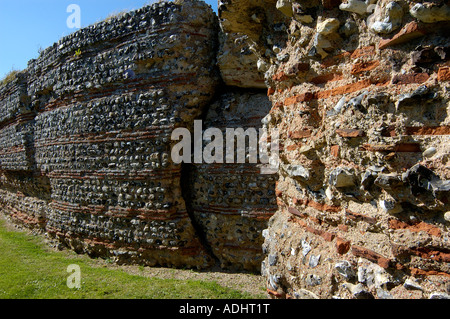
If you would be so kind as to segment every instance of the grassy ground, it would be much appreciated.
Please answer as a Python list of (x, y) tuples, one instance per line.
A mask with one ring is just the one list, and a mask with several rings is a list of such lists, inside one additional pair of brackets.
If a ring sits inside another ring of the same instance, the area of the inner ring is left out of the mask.
[[(116, 267), (112, 268), (100, 263), (85, 256), (81, 256), (69, 251), (54, 251), (48, 248), (41, 237), (22, 232), (14, 231), (6, 227), (6, 222), (0, 218), (0, 299), (113, 299), (117, 298), (124, 299), (175, 299), (184, 298), (207, 299), (230, 299), (257, 298), (262, 297), (253, 295), (221, 286), (215, 282), (192, 280), (166, 279), (152, 278), (128, 273)], [(67, 285), (67, 279), (72, 274), (67, 272), (67, 267), (73, 264), (80, 266), (81, 282), (81, 287), (69, 289)]]

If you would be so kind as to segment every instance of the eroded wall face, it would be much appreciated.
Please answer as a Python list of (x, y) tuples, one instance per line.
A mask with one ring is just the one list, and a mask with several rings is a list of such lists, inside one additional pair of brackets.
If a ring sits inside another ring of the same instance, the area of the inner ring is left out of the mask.
[[(198, 225), (214, 255), (219, 260), (222, 267), (229, 269), (244, 269), (256, 272), (259, 271), (263, 256), (262, 248), (263, 240), (262, 232), (267, 226), (269, 219), (277, 209), (275, 193), (276, 173), (265, 174), (261, 160), (262, 153), (257, 150), (252, 152), (251, 148), (259, 148), (259, 144), (253, 144), (253, 136), (263, 139), (264, 131), (262, 121), (271, 108), (271, 104), (266, 95), (257, 90), (238, 90), (230, 87), (227, 92), (220, 95), (216, 101), (210, 106), (203, 124), (205, 131), (209, 128), (219, 129), (223, 137), (223, 163), (212, 163), (194, 164), (189, 176), (188, 190), (193, 218)], [(244, 152), (246, 158), (253, 156), (258, 157), (258, 163), (250, 163), (248, 159), (242, 165), (238, 161), (241, 155), (239, 148)], [(225, 160), (227, 156), (234, 157), (234, 162), (230, 163)], [(245, 145), (238, 146), (239, 141), (246, 139)], [(227, 152), (229, 145), (233, 146), (231, 152)], [(271, 152), (270, 147), (263, 151)]]
[(450, 174), (448, 162), (449, 146), (449, 33), (449, 7), (441, 1), (421, 4), (413, 1), (372, 1), (370, 5), (361, 1), (278, 1), (277, 8), (285, 14), (286, 42), (279, 48), (260, 37), (261, 62), (271, 65), (265, 75), (272, 105), (270, 125), (279, 129), (282, 146), (277, 193), (278, 209), (265, 233), (264, 251), (267, 255), (262, 268), (271, 297), (316, 298), (424, 298), (448, 296), (449, 283), (449, 206)]

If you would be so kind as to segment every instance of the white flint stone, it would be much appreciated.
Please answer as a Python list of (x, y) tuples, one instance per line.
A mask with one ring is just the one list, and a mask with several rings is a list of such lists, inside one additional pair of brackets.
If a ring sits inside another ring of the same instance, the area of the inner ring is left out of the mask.
[(286, 173), (291, 176), (300, 177), (305, 178), (303, 179), (308, 180), (310, 176), (309, 171), (306, 169), (301, 165), (287, 165), (285, 168)]
[(345, 11), (356, 13), (360, 15), (364, 15), (367, 11), (368, 5), (369, 4), (364, 1), (354, 0), (349, 0), (345, 3), (343, 3), (339, 5), (339, 9)]
[(302, 240), (301, 242), (302, 250), (302, 254), (304, 258), (311, 250), (311, 247), (309, 243), (305, 240)]
[(423, 288), (415, 281), (409, 278), (407, 278), (404, 283), (403, 285), (406, 289), (415, 290), (423, 290)]
[(450, 299), (450, 295), (446, 293), (442, 292), (434, 292), (430, 295), (429, 299)]
[(432, 23), (442, 21), (450, 21), (450, 8), (447, 4), (440, 7), (430, 4), (425, 5), (421, 3), (417, 3), (417, 4), (413, 6), (410, 10), (410, 14), (414, 17), (423, 22), (428, 23)]
[(257, 63), (257, 67), (258, 71), (265, 72), (269, 69), (269, 65), (262, 59), (258, 59)]
[(431, 147), (427, 149), (422, 153), (423, 157), (432, 157), (437, 151), (435, 147)]
[(346, 98), (344, 95), (338, 102), (335, 106), (333, 110), (334, 110), (335, 113), (340, 113), (346, 103)]
[(316, 30), (317, 28), (317, 32), (323, 35), (328, 35), (332, 33), (336, 32), (340, 25), (340, 23), (338, 19), (334, 18), (330, 18), (318, 23)]
[(367, 23), (371, 31), (375, 33), (382, 34), (387, 34), (397, 29), (401, 26), (402, 22), (403, 14), (403, 10), (401, 6), (396, 2), (392, 1), (385, 6), (377, 6), (373, 14), (368, 18)]
[(448, 213), (447, 211), (444, 215), (444, 219), (449, 222), (450, 222), (450, 210)]

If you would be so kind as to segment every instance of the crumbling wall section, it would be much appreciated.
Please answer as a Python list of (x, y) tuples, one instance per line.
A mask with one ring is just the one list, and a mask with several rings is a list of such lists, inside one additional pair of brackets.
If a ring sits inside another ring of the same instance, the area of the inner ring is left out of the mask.
[[(44, 231), (79, 252), (112, 257), (121, 262), (197, 267), (211, 266), (215, 256), (226, 269), (235, 266), (255, 270), (261, 260), (270, 298), (448, 298), (449, 293), (449, 139), (449, 7), (445, 1), (331, 0), (296, 1), (282, 0), (236, 0), (219, 2), (219, 24), (210, 8), (198, 0), (156, 4), (83, 29), (50, 47), (21, 74), (0, 89), (0, 203), (3, 211), (19, 222)], [(280, 155), (277, 175), (259, 176), (255, 165), (221, 165), (211, 164), (175, 165), (169, 160), (171, 130), (178, 127), (192, 128), (194, 119), (204, 119), (205, 128), (260, 127), (262, 118), (265, 125), (280, 132)]]
[(273, 56), (263, 60), (271, 65), (265, 76), (273, 106), (270, 112), (272, 126), (280, 129), (282, 148), (276, 194), (279, 208), (265, 233), (264, 251), (267, 255), (262, 267), (270, 297), (281, 298), (436, 298), (449, 297), (449, 208), (450, 174), (448, 162), (449, 150), (449, 61), (449, 7), (442, 1), (422, 3), (414, 1), (280, 1), (275, 6), (286, 15), (287, 41), (281, 49), (275, 48)]
[[(277, 209), (275, 191), (276, 174), (266, 174), (262, 168), (263, 164), (259, 163), (238, 163), (237, 145), (238, 140), (233, 138), (235, 163), (211, 163), (195, 164), (190, 173), (189, 185), (193, 218), (199, 226), (214, 254), (219, 260), (222, 267), (229, 269), (244, 269), (259, 272), (263, 256), (262, 248), (263, 240), (262, 231), (267, 228), (269, 219)], [(219, 129), (224, 137), (223, 144), (223, 155), (227, 156), (227, 147), (230, 140), (227, 136), (227, 130), (240, 130), (250, 136), (254, 133), (261, 137), (262, 120), (269, 112), (271, 104), (266, 95), (258, 90), (237, 90), (229, 87), (228, 92), (224, 93), (210, 106), (203, 125), (205, 130), (209, 128)], [(250, 157), (251, 139), (249, 136), (244, 149), (246, 158)]]
[[(262, 247), (263, 240), (262, 231), (267, 228), (269, 218), (276, 212), (275, 184), (278, 174), (265, 172), (261, 167), (265, 164), (261, 159), (261, 153), (257, 152), (257, 163), (249, 163), (250, 138), (247, 138), (245, 149), (241, 149), (245, 154), (247, 163), (239, 163), (237, 159), (238, 145), (234, 144), (235, 161), (231, 164), (224, 159), (221, 163), (196, 163), (190, 168), (189, 181), (189, 193), (191, 214), (213, 253), (223, 268), (235, 270), (242, 269), (259, 272), (264, 255)], [(275, 11), (266, 12), (259, 7), (245, 2), (219, 2), (219, 46), (217, 54), (217, 66), (223, 81), (218, 89), (216, 98), (204, 116), (203, 129), (213, 128), (220, 130), (225, 139), (227, 129), (238, 129), (245, 133), (249, 130), (257, 131), (258, 139), (264, 140), (260, 130), (271, 107), (263, 70), (258, 64), (258, 46), (260, 34), (268, 30), (266, 14), (270, 17), (275, 16), (283, 18), (281, 14)], [(223, 145), (224, 158), (227, 151), (227, 140)], [(269, 147), (268, 152), (274, 151)]]

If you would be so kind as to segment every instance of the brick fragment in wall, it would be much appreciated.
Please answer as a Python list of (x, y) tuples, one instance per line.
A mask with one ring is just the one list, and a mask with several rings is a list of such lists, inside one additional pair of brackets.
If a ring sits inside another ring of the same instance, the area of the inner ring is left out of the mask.
[[(262, 174), (261, 165), (250, 163), (247, 159), (245, 164), (233, 163), (192, 164), (188, 184), (190, 198), (189, 205), (195, 220), (199, 226), (215, 257), (218, 258), (223, 268), (232, 269), (245, 269), (251, 271), (259, 271), (261, 262), (263, 258), (262, 245), (263, 240), (262, 231), (267, 228), (268, 221), (276, 210), (275, 193), (275, 183), (277, 176), (273, 174)], [(255, 130), (260, 138), (261, 121), (269, 112), (271, 105), (266, 94), (250, 91), (242, 92), (230, 90), (222, 95), (210, 106), (202, 129), (217, 128), (222, 131), (224, 139), (226, 138), (226, 129), (232, 129)], [(223, 151), (225, 161), (226, 144), (225, 140)]]
[(414, 39), (423, 37), (428, 32), (424, 28), (419, 25), (416, 21), (412, 21), (406, 24), (405, 24), (403, 28), (390, 39), (384, 39), (380, 40), (379, 47), (381, 50), (387, 47), (394, 46), (399, 44), (403, 44)]
[[(408, 12), (403, 10), (401, 22), (393, 32), (381, 35), (368, 28), (367, 22), (378, 18), (347, 11), (351, 1), (337, 8), (328, 2), (317, 3), (317, 8), (306, 11), (314, 21), (305, 23), (304, 17), (294, 15), (286, 25), (287, 40), (276, 55), (288, 57), (282, 61), (273, 59), (265, 75), (272, 103), (270, 126), (282, 131), (280, 144), (286, 145), (282, 150), (277, 193), (278, 210), (271, 219), (263, 247), (266, 254), (261, 271), (267, 279), (268, 289), (278, 296), (331, 298), (400, 297), (401, 283), (390, 280), (385, 288), (361, 279), (363, 294), (352, 288), (354, 278), (342, 276), (340, 262), (349, 264), (355, 274), (373, 267), (381, 273), (398, 271), (404, 275), (427, 276), (435, 283), (448, 280), (447, 254), (450, 177), (446, 160), (448, 156), (448, 90), (446, 52), (446, 24), (417, 22)], [(338, 19), (339, 27), (330, 29), (334, 33), (324, 37), (323, 31), (330, 19)], [(386, 0), (377, 3), (389, 16), (391, 7)], [(302, 72), (288, 73), (297, 64), (303, 65)], [(329, 284), (330, 269), (334, 269), (335, 286)], [(431, 295), (435, 286), (427, 286), (424, 299)], [(301, 175), (285, 167), (301, 167)], [(414, 6), (414, 1), (403, 1), (400, 6)], [(433, 51), (432, 59), (425, 55), (424, 50)], [(326, 40), (337, 45), (327, 47)], [(261, 53), (272, 48), (267, 45)]]
[(448, 67), (441, 67), (443, 68), (439, 68), (438, 75), (438, 80), (441, 81), (450, 81), (450, 68)]

